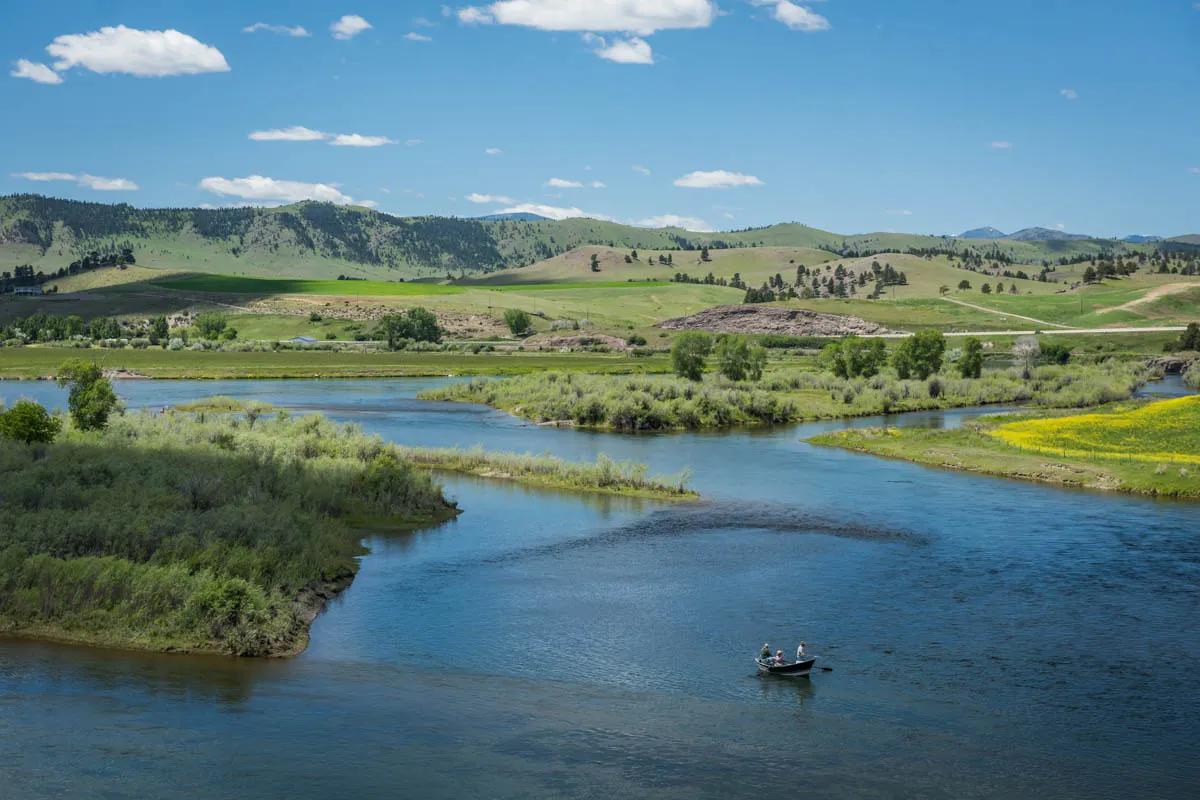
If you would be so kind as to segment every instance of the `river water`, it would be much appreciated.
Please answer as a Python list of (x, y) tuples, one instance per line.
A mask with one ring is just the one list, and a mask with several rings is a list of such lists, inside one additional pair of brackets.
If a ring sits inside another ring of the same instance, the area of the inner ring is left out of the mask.
[[(484, 407), (417, 401), (414, 394), (439, 380), (377, 381), (122, 382), (118, 391), (131, 407), (156, 407), (215, 394), (251, 397), (356, 423), (399, 443), (544, 452), (584, 460), (602, 452), (668, 473), (690, 468), (705, 501), (678, 505), (530, 489), (469, 478), (443, 480), (465, 511), (456, 521), (413, 533), (370, 538), (357, 580), (315, 621), (310, 649), (296, 659), (275, 662), (128, 653), (0, 640), (0, 796), (7, 798), (360, 797), (726, 797), (790, 791), (820, 797), (1194, 797), (1200, 779), (1200, 505), (1071, 490), (936, 469), (806, 445), (801, 439), (824, 430), (882, 422), (872, 419), (717, 433), (630, 436), (538, 427)], [(790, 654), (801, 637), (829, 670), (795, 682), (756, 677), (752, 657), (764, 640)], [(949, 427), (982, 412), (972, 410), (894, 415), (887, 424)], [(0, 398), (29, 396), (55, 406), (63, 396), (50, 384), (0, 384)], [(1179, 394), (1176, 382), (1152, 390)]]

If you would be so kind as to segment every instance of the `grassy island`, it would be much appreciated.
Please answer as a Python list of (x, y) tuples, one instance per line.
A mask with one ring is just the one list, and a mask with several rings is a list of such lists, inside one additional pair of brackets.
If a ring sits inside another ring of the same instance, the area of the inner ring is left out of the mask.
[(308, 625), (326, 597), (348, 584), (356, 570), (363, 525), (411, 526), (446, 518), (456, 512), (426, 472), (415, 468), (381, 440), (318, 417), (265, 416), (254, 420), (235, 415), (167, 413), (116, 416), (105, 431), (67, 430), (52, 443), (35, 446), (0, 440), (0, 623), (0, 632), (130, 648), (258, 655), (291, 655), (306, 646)]
[(1200, 395), (1141, 404), (1121, 404), (1099, 412), (1064, 416), (994, 416), (952, 431), (908, 428), (876, 428), (838, 431), (809, 439), (813, 443), (913, 461), (917, 463), (1086, 488), (1200, 499)]
[(926, 380), (902, 380), (891, 371), (868, 377), (843, 378), (824, 372), (782, 368), (769, 371), (757, 382), (732, 382), (710, 372), (697, 382), (674, 376), (627, 376), (549, 372), (492, 380), (474, 380), (425, 392), (421, 398), (483, 403), (538, 422), (627, 431), (700, 429), (833, 418), (1000, 403), (1023, 403), (1058, 408), (1089, 406), (1125, 399), (1146, 379), (1146, 370), (1138, 364), (1116, 362), (1096, 365), (1045, 366), (1034, 369), (1027, 380), (1019, 369), (989, 371), (980, 378), (962, 378), (939, 373)]

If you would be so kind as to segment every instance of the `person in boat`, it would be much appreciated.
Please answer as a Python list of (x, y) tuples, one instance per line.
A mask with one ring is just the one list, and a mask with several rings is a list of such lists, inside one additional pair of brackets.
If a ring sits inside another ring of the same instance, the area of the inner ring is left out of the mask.
[(760, 652), (759, 659), (765, 661), (771, 659), (771, 653), (769, 643), (764, 643)]
[(776, 666), (783, 665), (785, 662), (782, 649), (776, 651), (774, 658), (774, 662)]
[(799, 661), (803, 659), (804, 655), (805, 642), (801, 641), (797, 647), (796, 656), (796, 660)]

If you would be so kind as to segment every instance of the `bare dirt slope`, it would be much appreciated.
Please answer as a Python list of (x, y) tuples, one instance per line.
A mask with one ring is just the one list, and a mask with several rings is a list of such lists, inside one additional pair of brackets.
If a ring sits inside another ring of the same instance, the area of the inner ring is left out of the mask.
[(889, 329), (857, 317), (775, 306), (749, 304), (716, 306), (692, 315), (664, 321), (659, 327), (669, 330), (703, 330), (721, 333), (758, 334), (775, 334), (811, 336), (877, 335), (891, 333)]

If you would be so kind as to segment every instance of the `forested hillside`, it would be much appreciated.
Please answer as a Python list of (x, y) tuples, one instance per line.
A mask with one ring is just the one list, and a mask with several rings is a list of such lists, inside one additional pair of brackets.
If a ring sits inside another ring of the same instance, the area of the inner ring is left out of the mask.
[[(273, 208), (177, 209), (139, 209), (126, 204), (101, 204), (27, 195), (0, 196), (0, 268), (6, 271), (25, 264), (48, 274), (92, 254), (130, 250), (140, 265), (228, 274), (330, 278), (335, 276), (401, 278), (456, 276), (525, 266), (588, 244), (655, 250), (777, 246), (817, 248), (848, 258), (886, 252), (972, 256), (1009, 263), (1036, 264), (1069, 263), (1104, 254), (1152, 252), (1156, 246), (1090, 238), (1049, 241), (977, 239), (891, 233), (841, 235), (792, 222), (731, 232), (699, 233), (676, 228), (648, 229), (593, 219), (544, 220), (437, 217), (397, 217), (365, 208), (308, 202)], [(1175, 247), (1188, 247), (1187, 239), (1177, 239)]]

